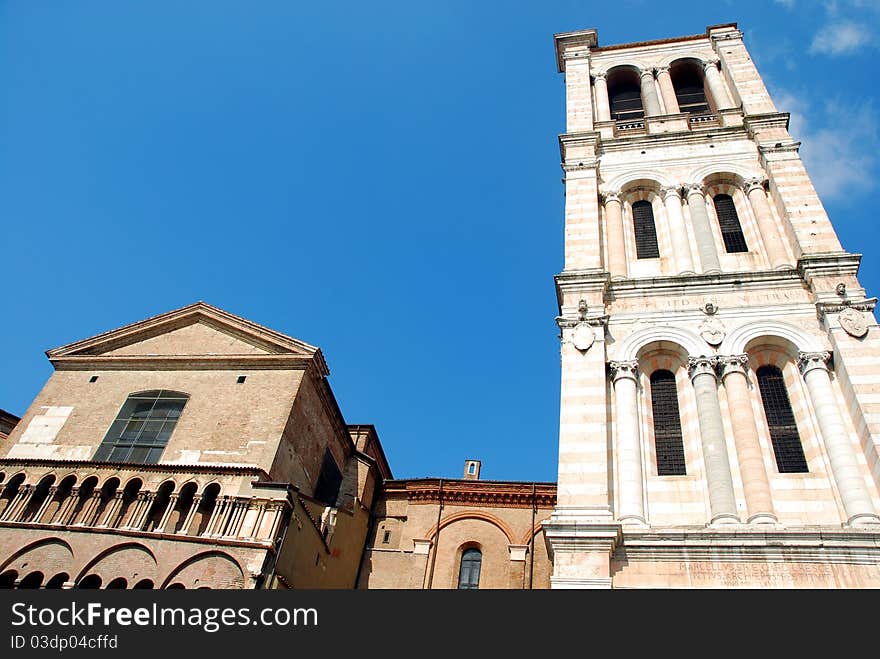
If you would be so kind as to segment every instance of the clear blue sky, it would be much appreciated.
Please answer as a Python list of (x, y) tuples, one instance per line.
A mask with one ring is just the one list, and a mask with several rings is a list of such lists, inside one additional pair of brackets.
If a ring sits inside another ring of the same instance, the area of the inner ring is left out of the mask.
[(563, 191), (556, 135), (564, 131), (563, 79), (555, 70), (552, 34), (595, 26), (602, 44), (703, 33), (708, 24), (736, 21), (781, 110), (793, 112), (792, 131), (846, 248), (866, 254), (860, 277), (871, 295), (880, 293), (876, 206), (878, 93), (875, 81), (880, 2), (782, 2), (353, 2), (122, 0), (0, 1), (0, 212), (3, 279), (0, 330), (0, 407), (22, 415), (52, 371), (42, 351), (200, 300), (322, 347), (330, 365), (332, 385), (348, 423), (376, 423), (396, 476), (459, 476), (467, 456), (484, 460), (484, 478), (556, 480), (559, 366), (553, 275), (562, 268)]

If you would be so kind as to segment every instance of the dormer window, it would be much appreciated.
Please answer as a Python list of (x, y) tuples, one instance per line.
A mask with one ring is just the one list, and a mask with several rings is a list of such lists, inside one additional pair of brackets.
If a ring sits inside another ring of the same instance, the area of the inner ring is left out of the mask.
[(187, 394), (171, 391), (159, 390), (131, 394), (125, 402), (94, 456), (95, 461), (125, 462), (145, 464), (154, 464), (158, 462), (172, 433), (189, 397)]

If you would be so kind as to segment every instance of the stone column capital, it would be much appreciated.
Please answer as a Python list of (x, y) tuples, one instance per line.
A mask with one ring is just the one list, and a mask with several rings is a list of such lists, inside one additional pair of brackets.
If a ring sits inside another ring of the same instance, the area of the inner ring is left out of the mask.
[(630, 379), (637, 383), (638, 379), (638, 360), (630, 360), (626, 361), (609, 361), (609, 367), (612, 380), (615, 384), (622, 379)]
[(704, 70), (709, 70), (707, 69), (714, 68), (717, 72), (720, 61), (719, 58), (708, 58), (702, 62)]
[(604, 204), (611, 202), (621, 203), (621, 191), (611, 190), (609, 191), (604, 191), (600, 192), (600, 196)]
[(666, 65), (662, 65), (664, 66), (658, 66), (653, 69), (658, 77), (662, 74), (668, 74), (670, 70), (670, 66)]
[(799, 352), (797, 362), (799, 369), (804, 376), (809, 372), (816, 369), (820, 369), (825, 371), (829, 371), (829, 361), (832, 354), (828, 351), (821, 351), (819, 352)]
[(698, 194), (700, 197), (704, 197), (705, 193), (704, 187), (701, 182), (693, 182), (689, 183), (685, 183), (683, 186), (685, 193), (688, 197), (692, 195)]
[(510, 554), (510, 560), (514, 562), (521, 562), (526, 560), (529, 547), (526, 545), (516, 545), (510, 544), (508, 546)]
[(766, 179), (762, 177), (753, 177), (743, 181), (742, 187), (743, 191), (747, 194), (756, 189), (761, 189), (761, 191), (765, 191), (765, 187)]
[(594, 84), (599, 81), (606, 82), (607, 80), (607, 72), (599, 72), (592, 75), (592, 78), (594, 82)]
[(742, 354), (738, 355), (732, 355), (720, 356), (715, 359), (722, 379), (731, 373), (740, 373), (745, 375), (749, 362), (749, 358), (747, 354)]
[(668, 197), (673, 196), (680, 200), (682, 195), (682, 188), (679, 184), (678, 186), (674, 186), (664, 187), (660, 190), (662, 198), (665, 203)]
[(688, 362), (688, 369), (689, 375), (692, 380), (701, 375), (711, 375), (713, 379), (717, 379), (715, 368), (717, 361), (717, 357), (698, 356), (700, 357), (689, 357)]
[(649, 77), (652, 81), (654, 78), (654, 69), (651, 67), (644, 69), (640, 69), (639, 72), (640, 77), (644, 78), (645, 77)]

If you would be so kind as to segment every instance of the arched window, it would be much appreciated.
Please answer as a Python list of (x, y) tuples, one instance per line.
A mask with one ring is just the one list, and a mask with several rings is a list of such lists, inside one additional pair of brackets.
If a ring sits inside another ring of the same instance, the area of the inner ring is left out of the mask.
[(808, 469), (801, 441), (781, 370), (777, 366), (766, 365), (757, 369), (757, 377), (763, 405), (779, 473), (808, 473)]
[(682, 113), (699, 114), (711, 112), (706, 97), (702, 73), (698, 67), (691, 62), (673, 66), (670, 73), (679, 108)]
[(14, 570), (8, 570), (0, 574), (0, 589), (13, 589), (16, 581), (18, 577), (18, 573)]
[(634, 71), (626, 69), (622, 70), (618, 69), (608, 78), (608, 91), (611, 115), (614, 120), (630, 120), (639, 119), (645, 116), (642, 102), (640, 82), (638, 76)]
[(45, 575), (39, 571), (34, 571), (29, 574), (20, 581), (18, 587), (20, 589), (39, 589), (42, 584)]
[(479, 589), (479, 584), (482, 558), (482, 554), (480, 550), (475, 548), (468, 548), (462, 553), (459, 574), (458, 589)]
[(93, 458), (97, 461), (126, 462), (146, 464), (153, 464), (158, 462), (188, 399), (186, 394), (161, 390), (144, 392), (130, 395), (124, 404)]
[(729, 253), (748, 252), (748, 248), (742, 230), (741, 226), (732, 197), (726, 194), (716, 194), (713, 199), (714, 204), (726, 251)]
[(127, 580), (123, 577), (118, 577), (109, 582), (104, 589), (127, 589)]
[(102, 581), (101, 577), (95, 574), (89, 574), (83, 578), (76, 584), (76, 588), (81, 589), (98, 589), (101, 587)]
[(659, 250), (652, 203), (642, 200), (632, 203), (632, 210), (637, 259), (659, 258)]
[(66, 573), (58, 573), (49, 580), (44, 587), (46, 589), (61, 589), (64, 584), (69, 580), (69, 575)]
[(686, 469), (676, 383), (674, 374), (667, 370), (656, 370), (650, 377), (654, 435), (657, 469), (658, 475), (686, 475)]

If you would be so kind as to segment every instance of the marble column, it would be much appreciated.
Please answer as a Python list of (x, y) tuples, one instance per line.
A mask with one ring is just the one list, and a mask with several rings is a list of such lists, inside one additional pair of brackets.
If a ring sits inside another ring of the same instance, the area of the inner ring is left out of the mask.
[(703, 63), (706, 79), (714, 104), (715, 110), (722, 110), (734, 107), (730, 99), (718, 68), (719, 60), (708, 60)]
[(615, 454), (617, 471), (618, 495), (617, 505), (619, 521), (626, 523), (646, 524), (643, 489), (643, 456), (640, 435), (640, 427), (638, 411), (638, 360), (630, 361), (613, 361), (609, 363), (614, 388), (616, 436)]
[(717, 274), (721, 272), (720, 263), (706, 205), (702, 183), (692, 183), (685, 186), (693, 231), (701, 264), (701, 270), (703, 274)]
[(745, 181), (743, 187), (754, 213), (759, 232), (772, 269), (793, 268), (785, 249), (781, 235), (771, 210), (764, 187), (765, 179), (753, 178)]
[(679, 114), (681, 111), (678, 104), (676, 95), (669, 71), (669, 66), (657, 67), (656, 71), (657, 77), (666, 114)]
[(747, 354), (718, 357), (718, 362), (727, 399), (735, 446), (743, 485), (749, 524), (774, 523), (778, 521), (774, 512), (770, 486), (764, 463), (763, 454), (758, 435), (746, 371), (749, 359)]
[(738, 523), (739, 519), (736, 508), (735, 496), (725, 440), (717, 387), (717, 378), (715, 370), (715, 358), (701, 356), (689, 358), (688, 366), (691, 379), (694, 387), (710, 505), (710, 524)]
[(594, 81), (594, 85), (596, 104), (596, 115), (599, 122), (611, 120), (609, 96), (608, 95), (606, 73), (595, 74)]
[(880, 519), (875, 510), (853, 446), (848, 435), (832, 386), (828, 366), (830, 352), (800, 352), (798, 360), (798, 365), (804, 377), (831, 467), (833, 476), (847, 516), (846, 525), (857, 526), (869, 524), (880, 524)]
[(605, 224), (605, 236), (608, 258), (607, 268), (611, 275), (612, 279), (619, 279), (627, 277), (627, 267), (624, 231), (622, 216), (622, 204), (618, 192), (608, 192), (603, 195)]
[(657, 116), (662, 114), (656, 87), (653, 71), (649, 69), (640, 72), (641, 95), (646, 116)]
[(661, 189), (661, 193), (665, 206), (668, 223), (670, 230), (676, 274), (694, 274), (694, 270), (689, 241), (682, 211), (682, 203), (680, 187), (674, 186)]

